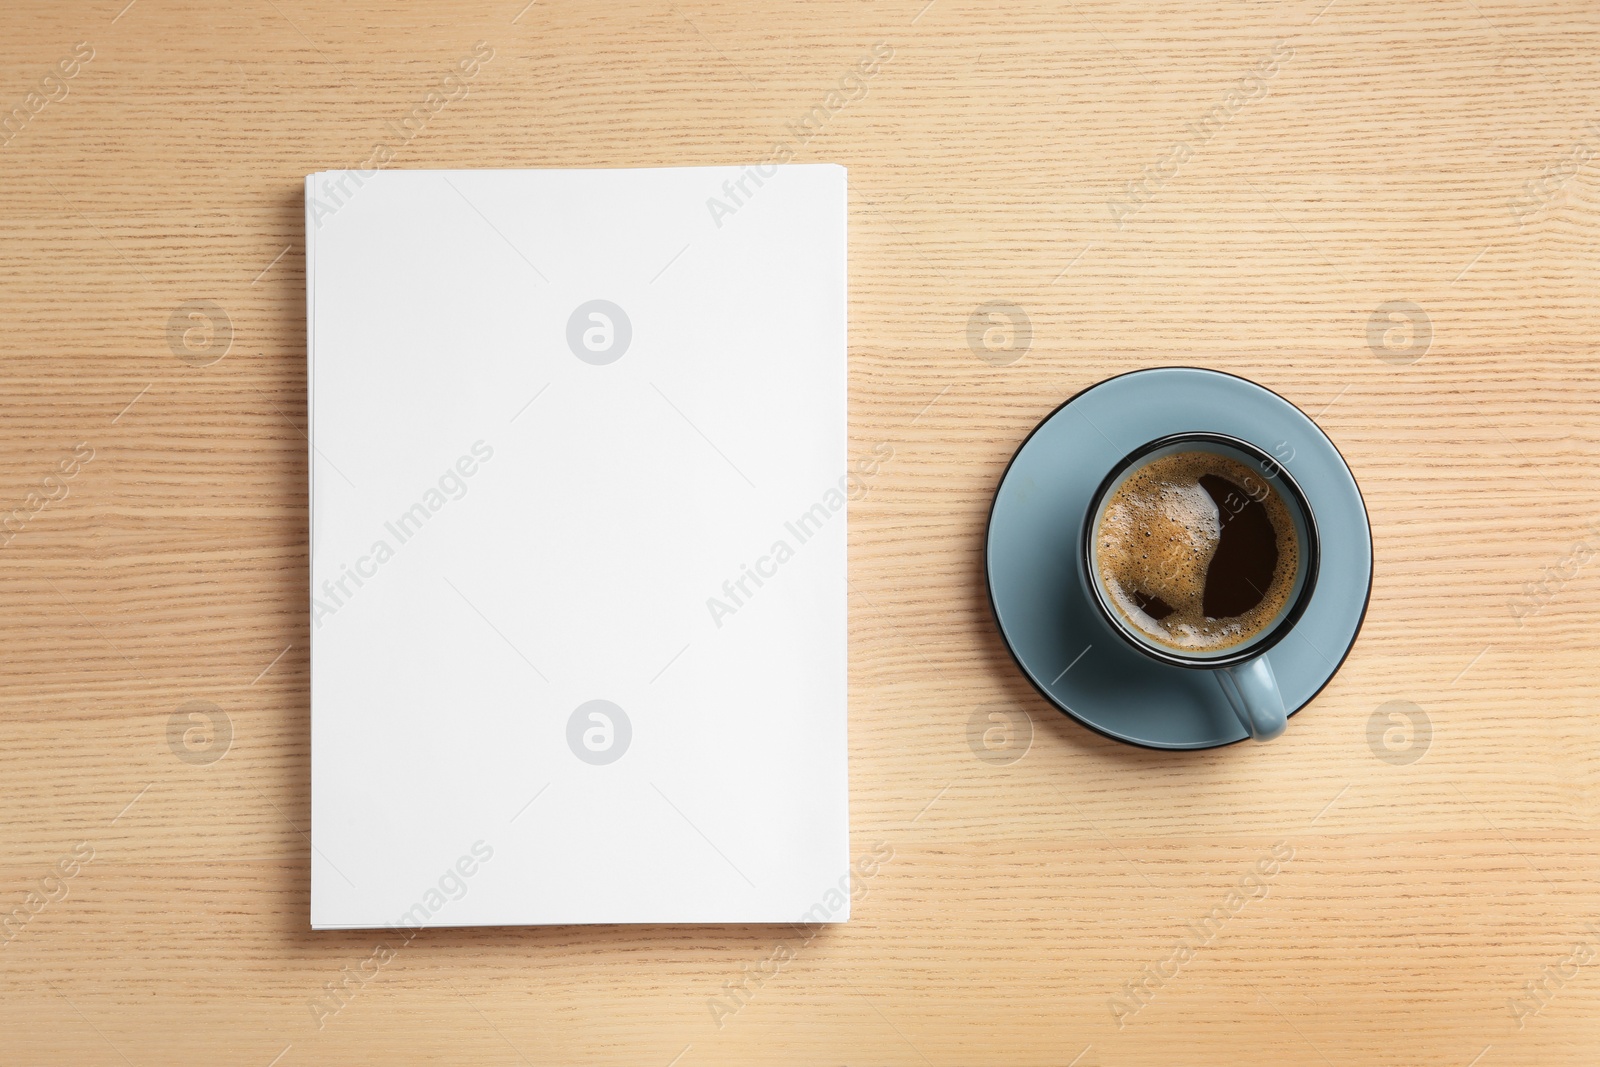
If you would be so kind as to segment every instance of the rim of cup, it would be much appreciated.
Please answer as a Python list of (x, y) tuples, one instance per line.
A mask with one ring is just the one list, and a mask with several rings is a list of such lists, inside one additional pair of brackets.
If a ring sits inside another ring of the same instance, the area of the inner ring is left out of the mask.
[[(1191, 669), (1210, 670), (1244, 663), (1263, 654), (1285, 637), (1304, 613), (1316, 585), (1320, 561), (1320, 542), (1315, 516), (1303, 491), (1285, 467), (1259, 446), (1230, 434), (1195, 430), (1163, 435), (1130, 451), (1109, 472), (1091, 498), (1078, 554), (1082, 577), (1099, 612), (1115, 632), (1137, 650), (1161, 662)], [(1219, 446), (1254, 464), (1276, 489), (1292, 514), (1301, 520), (1296, 531), (1301, 541), (1300, 586), (1285, 609), (1255, 637), (1218, 653), (1195, 655), (1157, 643), (1134, 630), (1116, 606), (1107, 602), (1107, 595), (1098, 576), (1094, 541), (1101, 514), (1109, 495), (1151, 455), (1170, 446), (1188, 443)]]

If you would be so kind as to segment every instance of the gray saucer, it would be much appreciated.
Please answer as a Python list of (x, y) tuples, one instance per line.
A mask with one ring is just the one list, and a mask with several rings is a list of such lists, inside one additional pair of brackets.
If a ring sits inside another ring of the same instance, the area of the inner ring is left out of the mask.
[[(1204, 369), (1174, 367), (1138, 371), (1103, 381), (1068, 400), (1037, 426), (1016, 453), (1001, 480), (991, 510), (985, 553), (989, 593), (1002, 637), (1030, 682), (1060, 709), (1099, 733), (1133, 744), (1166, 749), (1208, 749), (1247, 737), (1211, 673), (1164, 665), (1140, 654), (1112, 631), (1087, 598), (1076, 553), (1091, 496), (1116, 462), (1144, 442), (1182, 431), (1213, 431), (1243, 438), (1278, 458), (1305, 492), (1321, 531), (1321, 570), (1312, 598), (1294, 629), (1267, 654), (1292, 715), (1311, 701), (1336, 672), (1353, 645), (1365, 614), (1372, 579), (1372, 545), (1366, 510), (1353, 476), (1335, 446), (1310, 418), (1275, 393), (1242, 378)], [(1294, 724), (1277, 744), (1292, 743)]]

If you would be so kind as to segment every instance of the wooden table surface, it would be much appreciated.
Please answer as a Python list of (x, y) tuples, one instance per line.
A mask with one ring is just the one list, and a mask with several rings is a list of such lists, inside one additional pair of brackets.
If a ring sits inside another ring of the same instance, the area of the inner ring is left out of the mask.
[[(761, 4), (748, 0), (408, 4), (295, 0), (9, 0), (0, 18), (0, 574), (0, 1062), (11, 1064), (1023, 1064), (1590, 1065), (1600, 1060), (1600, 789), (1596, 300), (1600, 246), (1600, 9), (1581, 0), (933, 2)], [(384, 143), (391, 167), (589, 167), (762, 162), (777, 152), (851, 168), (851, 456), (893, 449), (851, 511), (851, 851), (887, 850), (848, 923), (813, 938), (766, 926), (432, 930), (385, 957), (382, 934), (310, 932), (303, 174), (366, 161)], [(1377, 565), (1367, 624), (1345, 667), (1279, 743), (1181, 755), (1122, 747), (1057, 714), (1031, 690), (1002, 648), (985, 599), (980, 548), (990, 494), (1016, 445), (1060, 400), (1113, 373), (1172, 363), (1206, 365), (1259, 380), (1317, 418), (1351, 462), (1371, 513)], [(1031, 742), (981, 739), (991, 711), (1030, 716)], [(1229, 919), (1189, 954), (1179, 948), (1218, 907)], [(482, 48), (491, 52), (469, 79), (445, 77)]]

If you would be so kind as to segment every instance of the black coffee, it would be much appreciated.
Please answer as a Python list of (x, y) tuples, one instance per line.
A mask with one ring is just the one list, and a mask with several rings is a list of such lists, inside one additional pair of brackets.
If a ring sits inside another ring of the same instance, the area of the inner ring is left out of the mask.
[(1301, 550), (1291, 514), (1276, 488), (1260, 472), (1228, 456), (1197, 450), (1162, 456), (1137, 469), (1117, 487), (1104, 508), (1095, 536), (1095, 567), (1110, 600), (1135, 630), (1160, 644), (1185, 652), (1224, 651), (1254, 639), (1280, 615), (1293, 593)]

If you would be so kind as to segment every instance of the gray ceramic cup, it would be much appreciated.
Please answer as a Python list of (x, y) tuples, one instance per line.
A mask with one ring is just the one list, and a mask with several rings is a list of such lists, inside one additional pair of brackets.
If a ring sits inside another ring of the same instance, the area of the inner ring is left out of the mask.
[[(1261, 448), (1242, 439), (1212, 432), (1193, 431), (1165, 436), (1134, 449), (1113, 468), (1092, 498), (1078, 555), (1082, 578), (1104, 620), (1114, 632), (1140, 652), (1161, 664), (1211, 672), (1244, 729), (1257, 741), (1271, 740), (1285, 731), (1287, 719), (1286, 707), (1268, 656), (1272, 647), (1287, 636), (1303, 613), (1315, 587), (1320, 555), (1316, 520), (1304, 494), (1285, 469)], [(1123, 482), (1152, 461), (1180, 452), (1207, 451), (1242, 463), (1261, 479), (1241, 487), (1258, 501), (1269, 486), (1283, 501), (1293, 521), (1300, 548), (1294, 584), (1279, 613), (1246, 641), (1216, 651), (1187, 651), (1160, 644), (1133, 626), (1110, 600), (1099, 578), (1095, 535), (1108, 502)]]

